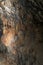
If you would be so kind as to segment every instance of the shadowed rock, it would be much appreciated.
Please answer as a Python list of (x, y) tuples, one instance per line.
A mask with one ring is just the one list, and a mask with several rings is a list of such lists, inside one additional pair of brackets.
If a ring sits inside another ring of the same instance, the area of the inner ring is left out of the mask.
[(3, 65), (43, 65), (43, 0), (2, 0), (4, 1), (0, 1), (0, 27), (1, 31), (0, 32), (0, 64)]

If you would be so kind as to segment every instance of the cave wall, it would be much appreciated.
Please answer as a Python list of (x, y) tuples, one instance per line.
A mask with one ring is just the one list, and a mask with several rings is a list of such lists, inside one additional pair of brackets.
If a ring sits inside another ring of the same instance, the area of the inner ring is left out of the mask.
[(3, 64), (6, 65), (43, 65), (43, 0), (1, 0), (0, 3), (0, 64), (3, 65)]

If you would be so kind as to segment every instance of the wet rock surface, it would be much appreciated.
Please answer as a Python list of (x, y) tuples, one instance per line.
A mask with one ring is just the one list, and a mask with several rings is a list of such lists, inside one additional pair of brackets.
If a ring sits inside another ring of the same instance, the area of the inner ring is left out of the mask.
[(0, 0), (0, 65), (43, 65), (43, 0)]

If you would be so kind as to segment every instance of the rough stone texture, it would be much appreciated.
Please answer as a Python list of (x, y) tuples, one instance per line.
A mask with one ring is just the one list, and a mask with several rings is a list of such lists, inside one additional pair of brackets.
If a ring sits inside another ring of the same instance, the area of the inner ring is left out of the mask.
[(0, 0), (0, 65), (43, 65), (43, 0)]

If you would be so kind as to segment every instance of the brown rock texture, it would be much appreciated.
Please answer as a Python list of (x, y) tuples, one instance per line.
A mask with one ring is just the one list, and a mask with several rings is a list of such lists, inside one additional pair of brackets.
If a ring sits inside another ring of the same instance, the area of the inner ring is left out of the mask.
[(0, 65), (43, 65), (43, 0), (0, 0)]

